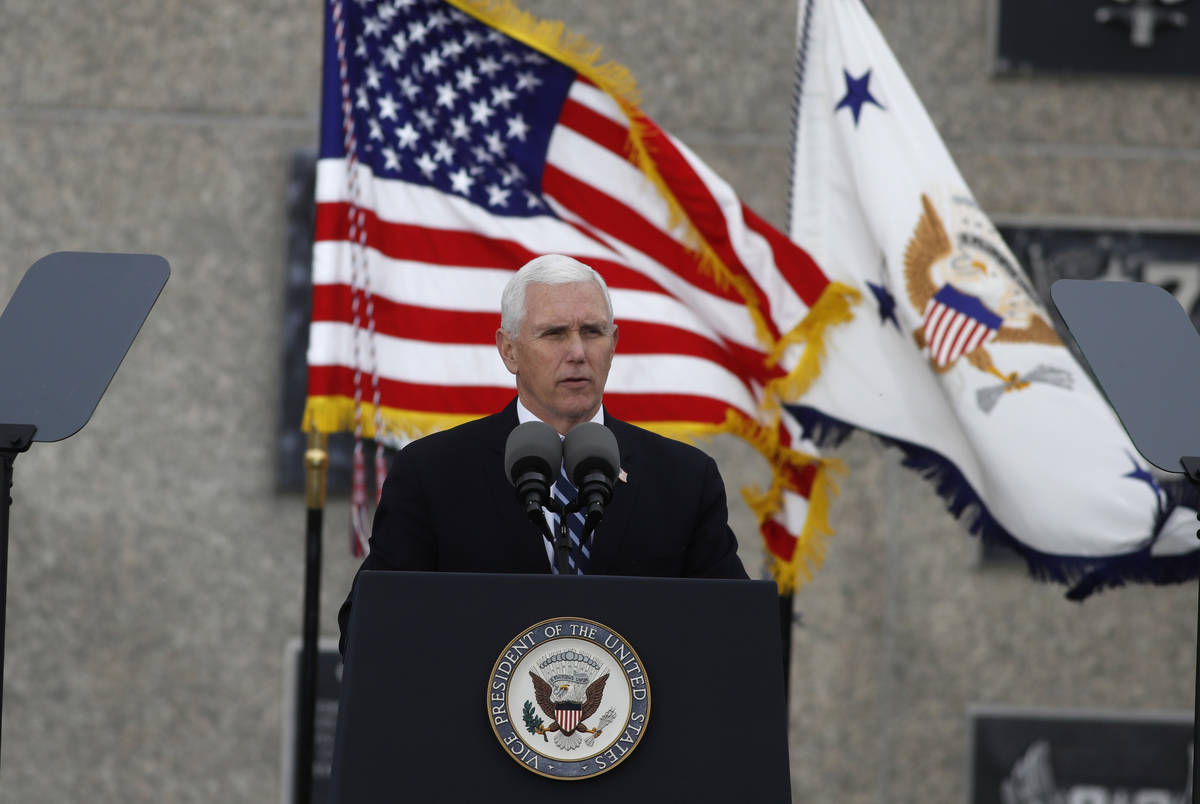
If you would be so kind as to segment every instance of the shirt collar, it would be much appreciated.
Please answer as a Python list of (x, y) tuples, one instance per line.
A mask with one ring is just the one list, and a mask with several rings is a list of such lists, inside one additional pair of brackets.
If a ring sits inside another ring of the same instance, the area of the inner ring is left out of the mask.
[[(540, 419), (526, 408), (518, 396), (516, 400), (518, 423), (521, 424), (532, 421), (540, 421)], [(605, 416), (603, 403), (590, 421), (604, 425)], [(565, 436), (560, 433), (560, 438)]]

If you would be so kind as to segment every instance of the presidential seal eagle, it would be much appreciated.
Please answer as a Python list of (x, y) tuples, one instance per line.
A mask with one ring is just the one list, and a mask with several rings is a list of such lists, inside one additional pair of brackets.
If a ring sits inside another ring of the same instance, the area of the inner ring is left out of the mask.
[(554, 732), (555, 743), (560, 749), (571, 750), (578, 747), (583, 740), (581, 733), (587, 733), (598, 737), (601, 733), (601, 728), (591, 729), (583, 722), (596, 713), (601, 703), (605, 686), (609, 676), (605, 673), (585, 686), (577, 681), (561, 680), (554, 685), (530, 670), (537, 705), (551, 721), (550, 726), (536, 726), (535, 733), (541, 734), (548, 743), (547, 734)]
[(1006, 372), (996, 367), (986, 347), (991, 343), (1033, 343), (1053, 345), (1061, 344), (1003, 244), (970, 198), (956, 197), (953, 201), (966, 208), (967, 222), (953, 240), (928, 194), (921, 194), (922, 212), (904, 254), (905, 283), (909, 300), (923, 320), (913, 333), (917, 347), (928, 351), (930, 363), (939, 375), (953, 368), (959, 357), (965, 357), (969, 364), (1002, 380), (1007, 391), (1028, 387), (1029, 382), (1019, 376), (1019, 372)]

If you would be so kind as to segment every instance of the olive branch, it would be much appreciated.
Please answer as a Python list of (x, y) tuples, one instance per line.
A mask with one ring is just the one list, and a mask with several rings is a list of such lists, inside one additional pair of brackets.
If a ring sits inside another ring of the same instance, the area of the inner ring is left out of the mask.
[(524, 704), (522, 712), (525, 725), (528, 731), (532, 734), (537, 734), (539, 729), (543, 724), (543, 719), (535, 714), (535, 710), (531, 702), (527, 700)]

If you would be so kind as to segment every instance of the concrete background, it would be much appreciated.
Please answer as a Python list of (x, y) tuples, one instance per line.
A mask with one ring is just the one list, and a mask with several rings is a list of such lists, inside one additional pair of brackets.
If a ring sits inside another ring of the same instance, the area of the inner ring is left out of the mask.
[[(7, 300), (27, 267), (46, 253), (67, 249), (158, 253), (170, 260), (173, 276), (89, 425), (67, 442), (38, 445), (17, 460), (9, 555), (0, 802), (266, 802), (279, 800), (283, 646), (300, 628), (304, 501), (276, 491), (274, 467), (280, 397), (287, 177), (292, 153), (316, 147), (322, 9), (318, 0), (3, 2), (0, 7), (0, 299)], [(793, 791), (796, 801), (956, 802), (966, 797), (967, 706), (972, 703), (1094, 708), (1191, 710), (1197, 609), (1194, 587), (1128, 588), (1073, 605), (1058, 587), (1032, 582), (1020, 566), (980, 564), (978, 543), (950, 519), (925, 484), (863, 437), (837, 451), (853, 470), (832, 513), (836, 534), (824, 569), (798, 594), (791, 706)], [(1200, 225), (1200, 81), (1136, 78), (991, 78), (987, 69), (989, 4), (983, 0), (880, 0), (873, 11), (984, 208), (995, 214), (1175, 220)], [(536, 0), (521, 7), (568, 22), (635, 72), (648, 114), (691, 146), (775, 225), (784, 224), (795, 10), (791, 0), (739, 2)], [(709, 446), (722, 465), (747, 563), (760, 567), (761, 548), (738, 489), (766, 479), (763, 465), (741, 444), (722, 438)], [(328, 635), (355, 565), (344, 550), (345, 501), (333, 500), (328, 511), (322, 618)]]

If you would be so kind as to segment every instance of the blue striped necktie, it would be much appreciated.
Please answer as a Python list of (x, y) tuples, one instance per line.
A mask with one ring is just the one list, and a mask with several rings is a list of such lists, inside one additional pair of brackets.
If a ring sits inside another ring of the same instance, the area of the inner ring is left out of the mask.
[[(588, 545), (582, 543), (582, 534), (585, 519), (582, 512), (576, 511), (566, 515), (567, 526), (571, 544), (571, 554), (569, 558), (569, 564), (572, 574), (586, 574), (590, 558), (590, 550)], [(565, 506), (575, 501), (578, 495), (578, 491), (568, 478), (564, 466), (560, 470), (560, 474), (554, 486), (554, 497)], [(554, 570), (557, 574), (557, 565)]]

